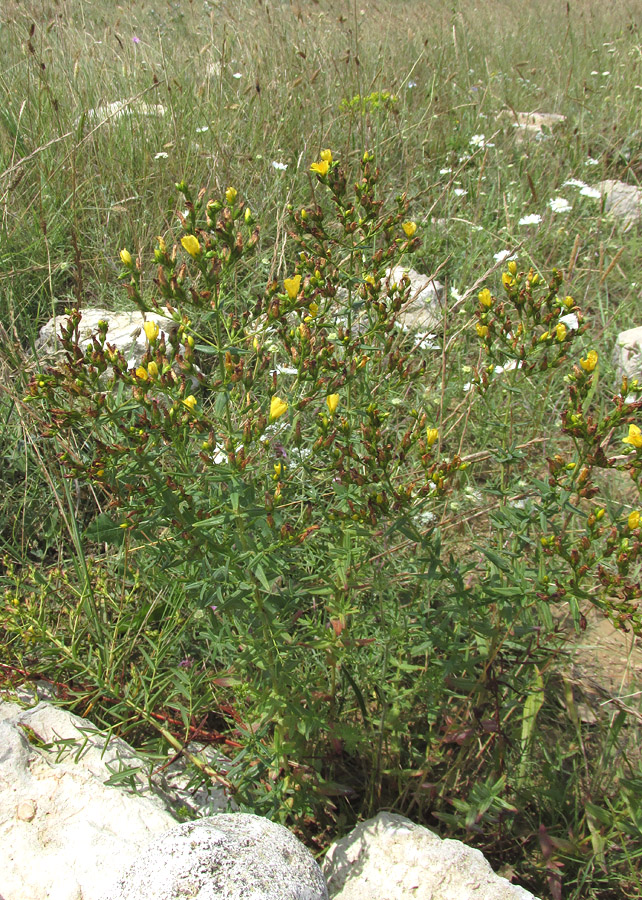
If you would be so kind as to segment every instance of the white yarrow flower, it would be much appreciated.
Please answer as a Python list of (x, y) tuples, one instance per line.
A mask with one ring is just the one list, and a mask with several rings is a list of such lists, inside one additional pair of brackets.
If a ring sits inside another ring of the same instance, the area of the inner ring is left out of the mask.
[(516, 260), (517, 256), (513, 254), (508, 250), (504, 250), (494, 254), (494, 258), (498, 263), (502, 263), (507, 261)]
[(520, 226), (535, 225), (539, 225), (542, 220), (542, 216), (538, 214), (531, 214), (521, 217), (518, 223)]
[(571, 205), (565, 198), (561, 197), (557, 197), (549, 200), (549, 205), (551, 209), (554, 213), (560, 213), (569, 212), (571, 209)]
[(163, 159), (167, 159), (168, 157), (168, 153), (166, 152), (161, 151), (161, 152), (156, 153), (154, 157), (155, 160)]
[(271, 165), (275, 169), (280, 171), (284, 171), (288, 169), (288, 165), (277, 161), (272, 161)]
[(601, 199), (601, 194), (599, 190), (593, 187), (587, 185), (580, 190), (580, 195), (588, 197), (592, 199)]

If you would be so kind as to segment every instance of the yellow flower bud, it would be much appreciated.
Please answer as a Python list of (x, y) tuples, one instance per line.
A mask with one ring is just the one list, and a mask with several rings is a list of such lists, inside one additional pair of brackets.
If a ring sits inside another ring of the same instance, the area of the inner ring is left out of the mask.
[(135, 372), (136, 376), (143, 381), (148, 380), (148, 375), (147, 370), (142, 366), (138, 366)]
[(122, 262), (125, 266), (130, 267), (133, 265), (133, 261), (132, 257), (130, 253), (127, 249), (123, 248), (120, 252), (120, 258)]
[(270, 411), (270, 416), (269, 414), (270, 421), (275, 421), (283, 415), (288, 410), (288, 403), (275, 395), (271, 398)]
[(557, 324), (555, 330), (556, 338), (558, 342), (562, 342), (565, 340), (567, 333), (567, 329), (564, 323), (561, 322)]
[(159, 327), (157, 323), (152, 320), (144, 322), (143, 329), (148, 340), (151, 343), (157, 339), (159, 332)]
[(326, 403), (329, 411), (333, 416), (337, 408), (340, 400), (340, 395), (337, 393), (333, 393), (335, 394), (328, 395), (326, 399)]
[(280, 462), (274, 464), (274, 468), (275, 478), (276, 478), (280, 477), (283, 472), (285, 468), (285, 466)]
[(323, 177), (329, 172), (330, 164), (327, 160), (323, 159), (319, 162), (313, 163), (310, 167), (311, 171), (312, 171)]
[(255, 336), (253, 340), (253, 347), (255, 351), (258, 351), (260, 345), (259, 344), (258, 338)]
[(517, 273), (517, 263), (513, 260), (508, 262), (507, 266), (509, 273), (514, 277)]
[(228, 187), (225, 193), (225, 198), (228, 205), (233, 205), (237, 197), (237, 190), (232, 187)]
[(373, 275), (367, 275), (364, 279), (364, 281), (374, 287), (375, 285), (375, 279)]
[(284, 281), (284, 286), (290, 300), (295, 300), (299, 292), (301, 281), (301, 275), (298, 274), (290, 278), (286, 278)]
[(489, 289), (484, 289), (478, 293), (478, 297), (480, 304), (485, 307), (489, 309), (492, 304), (492, 297), (491, 293)]
[(640, 511), (634, 510), (629, 514), (627, 522), (630, 530), (635, 530), (639, 527), (640, 523)]
[(164, 240), (161, 236), (157, 236), (157, 243), (158, 241), (160, 251), (164, 254), (166, 253), (166, 244)]
[(563, 302), (564, 306), (568, 309), (572, 308), (575, 304), (575, 303), (574, 299), (570, 296), (566, 296)]
[(147, 369), (148, 375), (152, 378), (156, 378), (158, 375), (158, 367), (156, 362), (152, 360), (148, 364)]
[(437, 440), (439, 436), (438, 430), (434, 428), (426, 428), (426, 440), (428, 447), (432, 447)]
[(583, 369), (587, 372), (592, 372), (595, 368), (598, 361), (598, 353), (594, 350), (590, 350), (587, 355), (586, 359), (580, 359), (580, 364)]
[(476, 325), (476, 331), (479, 337), (483, 338), (487, 337), (489, 331), (488, 326), (480, 324), (479, 321)]
[(201, 246), (195, 235), (186, 235), (181, 239), (181, 243), (186, 252), (195, 259), (201, 252)]
[(621, 441), (631, 445), (637, 449), (642, 449), (642, 432), (638, 426), (630, 423), (628, 436)]
[(417, 226), (416, 222), (412, 221), (407, 221), (402, 224), (402, 229), (408, 239), (412, 238), (415, 234), (417, 230)]
[(540, 336), (539, 341), (542, 342), (547, 340), (550, 338), (550, 334), (547, 330)]
[(188, 407), (192, 412), (197, 405), (197, 399), (192, 395), (190, 395), (182, 401), (184, 405)]
[(333, 162), (333, 158), (332, 153), (330, 149), (325, 149), (321, 151), (320, 155), (320, 159), (330, 164)]
[(252, 213), (250, 208), (246, 206), (244, 213), (244, 219), (245, 223), (249, 225), (252, 221)]

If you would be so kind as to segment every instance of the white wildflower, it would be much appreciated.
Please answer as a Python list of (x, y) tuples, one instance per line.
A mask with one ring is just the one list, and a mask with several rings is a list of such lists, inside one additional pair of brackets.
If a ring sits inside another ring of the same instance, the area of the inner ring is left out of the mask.
[(520, 226), (525, 225), (539, 225), (542, 220), (542, 216), (538, 214), (531, 214), (521, 217), (518, 223)]
[(288, 166), (289, 165), (276, 161), (272, 161), (272, 167), (277, 170), (282, 171), (283, 171), (287, 170)]
[(554, 213), (560, 213), (569, 212), (571, 209), (571, 205), (565, 198), (561, 197), (557, 197), (549, 200), (549, 205), (551, 209)]

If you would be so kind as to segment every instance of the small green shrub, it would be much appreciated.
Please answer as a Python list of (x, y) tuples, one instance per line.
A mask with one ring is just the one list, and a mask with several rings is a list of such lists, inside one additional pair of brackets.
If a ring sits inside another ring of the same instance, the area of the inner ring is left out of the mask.
[[(123, 279), (134, 304), (166, 313), (175, 321), (169, 335), (146, 323), (147, 352), (134, 367), (108, 343), (106, 322), (86, 349), (78, 341), (81, 309), (72, 309), (61, 339), (67, 360), (33, 376), (27, 398), (65, 478), (91, 487), (97, 511), (74, 542), (78, 587), (59, 571), (37, 586), (30, 572), (8, 572), (6, 632), (9, 658), (31, 668), (45, 663), (93, 703), (96, 716), (155, 729), (178, 747), (204, 726), (228, 747), (230, 764), (222, 774), (190, 756), (203, 775), (223, 779), (244, 806), (313, 830), (387, 805), (463, 825), (474, 832), (513, 821), (527, 801), (537, 763), (537, 729), (561, 637), (556, 622), (564, 602), (581, 628), (585, 600), (601, 608), (617, 624), (639, 630), (640, 511), (611, 496), (602, 472), (628, 472), (638, 507), (642, 453), (640, 384), (625, 382), (605, 416), (594, 405), (600, 363), (595, 350), (576, 350), (588, 326), (557, 271), (548, 280), (509, 261), (498, 296), (485, 287), (468, 305), (460, 355), (472, 363), (468, 391), (398, 323), (412, 296), (408, 277), (393, 282), (390, 270), (419, 250), (419, 231), (402, 194), (388, 210), (376, 192), (379, 175), (371, 154), (364, 153), (355, 186), (328, 150), (311, 167), (316, 177), (307, 206), (291, 210), (292, 274), (253, 299), (239, 293), (234, 276), (260, 239), (254, 216), (233, 188), (209, 203), (179, 183), (185, 205), (179, 241), (159, 241), (153, 290), (142, 282), (141, 263), (122, 250)], [(560, 432), (555, 433), (541, 406), (557, 391), (567, 391)], [(464, 453), (468, 425), (488, 440)], [(545, 471), (536, 448), (555, 443)], [(97, 544), (112, 548), (100, 560)]]

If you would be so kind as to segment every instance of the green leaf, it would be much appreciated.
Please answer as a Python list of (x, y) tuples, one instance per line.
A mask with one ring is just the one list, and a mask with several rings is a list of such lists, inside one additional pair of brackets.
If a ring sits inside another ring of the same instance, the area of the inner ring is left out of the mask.
[(84, 533), (85, 539), (94, 543), (104, 543), (120, 547), (123, 543), (125, 535), (125, 529), (120, 528), (119, 524), (115, 522), (105, 513), (101, 513), (87, 528)]

